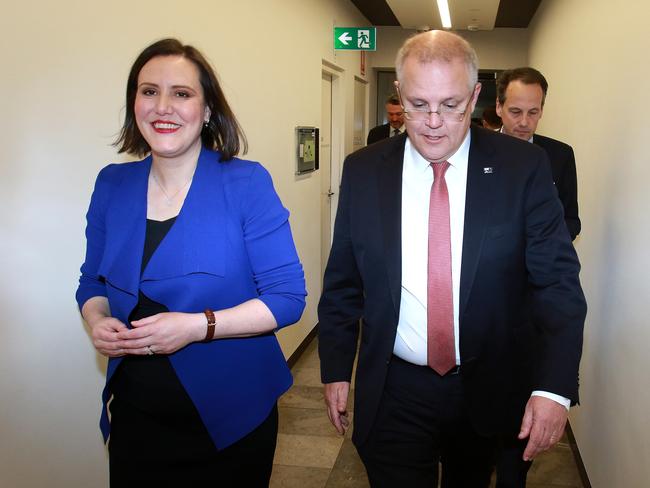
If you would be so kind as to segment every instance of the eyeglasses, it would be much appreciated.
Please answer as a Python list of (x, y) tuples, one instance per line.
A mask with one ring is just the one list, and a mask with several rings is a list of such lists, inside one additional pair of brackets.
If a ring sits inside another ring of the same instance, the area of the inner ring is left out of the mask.
[(424, 121), (430, 119), (431, 115), (434, 114), (438, 115), (443, 122), (458, 122), (462, 121), (472, 102), (473, 96), (471, 96), (465, 107), (462, 111), (457, 110), (455, 106), (450, 106), (444, 103), (439, 106), (438, 110), (432, 111), (427, 105), (420, 107), (415, 107), (408, 109), (403, 105), (402, 99), (399, 87), (396, 87), (398, 96), (402, 105), (403, 113), (406, 119), (412, 121)]

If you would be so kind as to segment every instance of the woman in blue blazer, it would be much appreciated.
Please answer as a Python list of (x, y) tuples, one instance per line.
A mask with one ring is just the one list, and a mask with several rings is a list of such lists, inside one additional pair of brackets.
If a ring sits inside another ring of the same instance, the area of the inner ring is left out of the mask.
[(293, 381), (273, 331), (298, 321), (304, 308), (306, 294), (304, 276), (289, 229), (288, 213), (275, 193), (269, 173), (259, 164), (234, 158), (246, 140), (226, 101), (213, 70), (198, 50), (167, 38), (146, 48), (134, 62), (128, 79), (125, 123), (117, 143), (121, 151), (147, 157), (141, 161), (106, 166), (98, 176), (87, 216), (87, 249), (76, 297), (83, 316), (90, 327), (94, 347), (109, 359), (100, 426), (109, 446), (111, 487), (175, 481), (194, 486), (268, 486), (277, 434), (277, 400)]

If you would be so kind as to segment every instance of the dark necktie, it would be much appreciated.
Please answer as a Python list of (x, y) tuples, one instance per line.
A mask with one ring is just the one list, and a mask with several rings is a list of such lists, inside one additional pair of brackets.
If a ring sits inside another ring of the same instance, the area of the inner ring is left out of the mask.
[(448, 191), (444, 175), (450, 164), (446, 161), (431, 164), (434, 174), (434, 181), (431, 188), (429, 212), (428, 243), (427, 316), (427, 347), (428, 365), (439, 374), (444, 375), (456, 366), (455, 352), (452, 285), (450, 220)]
[(392, 136), (396, 136), (399, 135), (400, 132), (399, 129), (394, 128), (393, 131)]

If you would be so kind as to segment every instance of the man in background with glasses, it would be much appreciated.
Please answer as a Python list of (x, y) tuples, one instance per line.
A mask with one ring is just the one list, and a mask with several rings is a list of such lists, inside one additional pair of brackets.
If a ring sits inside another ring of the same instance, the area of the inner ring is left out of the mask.
[[(562, 436), (569, 403), (578, 402), (577, 379), (586, 306), (578, 278), (579, 262), (566, 230), (545, 152), (535, 145), (469, 125), (479, 92), (476, 53), (464, 39), (446, 31), (429, 31), (408, 39), (396, 58), (397, 84), (406, 121), (406, 134), (361, 149), (346, 158), (332, 245), (319, 306), (319, 351), (327, 414), (341, 435), (349, 425), (347, 407), (353, 368), (359, 347), (354, 389), (354, 441), (373, 487), (437, 487), (438, 461), (442, 462), (442, 487), (488, 487), (498, 438), (513, 430), (529, 440), (524, 455), (528, 460), (555, 444)], [(541, 335), (535, 363), (534, 391), (528, 400), (522, 424), (512, 425), (521, 414), (512, 398), (519, 361), (517, 330), (529, 306)]]
[(367, 139), (367, 144), (369, 145), (386, 138), (402, 134), (405, 130), (404, 123), (404, 119), (400, 102), (397, 96), (392, 95), (387, 98), (385, 105), (388, 123), (377, 126), (370, 130)]
[[(537, 70), (530, 67), (521, 67), (502, 72), (497, 81), (497, 90), (496, 111), (502, 119), (501, 132), (539, 146), (545, 150), (549, 158), (554, 183), (564, 210), (564, 222), (573, 241), (582, 229), (578, 213), (576, 167), (573, 150), (570, 146), (560, 141), (536, 134), (537, 125), (542, 116), (548, 87), (547, 79)], [(527, 473), (532, 463), (523, 459), (526, 442), (511, 434), (502, 440), (496, 463), (497, 488), (525, 488)], [(536, 329), (533, 322), (527, 319), (517, 330), (521, 344), (521, 363), (518, 382), (521, 387), (519, 393), (514, 395), (521, 406), (525, 405), (526, 399), (530, 392), (535, 358), (531, 352), (540, 338), (536, 336)]]

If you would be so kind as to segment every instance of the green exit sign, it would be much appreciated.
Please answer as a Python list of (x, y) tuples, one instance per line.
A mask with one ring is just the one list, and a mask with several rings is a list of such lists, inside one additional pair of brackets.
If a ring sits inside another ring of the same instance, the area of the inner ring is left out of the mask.
[(376, 51), (376, 27), (334, 27), (334, 50)]

